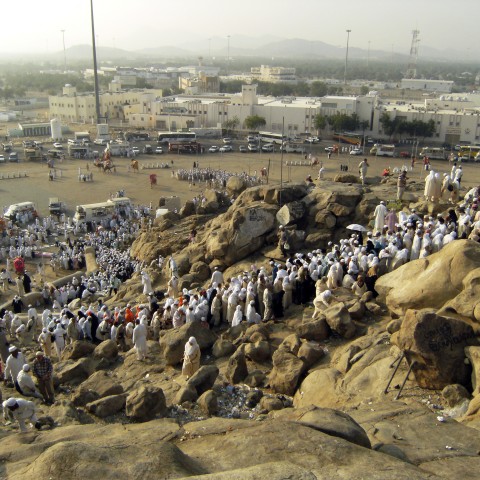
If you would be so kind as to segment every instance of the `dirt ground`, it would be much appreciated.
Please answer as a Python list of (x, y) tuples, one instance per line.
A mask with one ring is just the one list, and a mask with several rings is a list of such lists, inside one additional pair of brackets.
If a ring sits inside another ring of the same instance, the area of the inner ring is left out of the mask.
[[(56, 159), (57, 180), (49, 181), (48, 176), (49, 170), (46, 165), (32, 162), (8, 163), (0, 164), (0, 207), (24, 201), (34, 201), (41, 216), (48, 215), (48, 198), (57, 197), (67, 205), (67, 214), (73, 215), (76, 205), (106, 201), (112, 193), (122, 190), (136, 204), (158, 205), (159, 197), (175, 195), (181, 197), (182, 203), (196, 195), (205, 188), (205, 185), (196, 185), (190, 189), (188, 182), (172, 178), (172, 169), (150, 168), (141, 169), (138, 173), (129, 172), (130, 159), (114, 157), (116, 173), (104, 174), (89, 162), (89, 168), (93, 175), (93, 182), (78, 182), (78, 172), (87, 173), (87, 160), (66, 159), (62, 162)], [(191, 169), (194, 161), (199, 161), (201, 168), (209, 167), (234, 172), (244, 171), (252, 175), (270, 164), (270, 183), (279, 182), (281, 174), (284, 182), (293, 181), (303, 181), (310, 174), (314, 180), (318, 174), (318, 166), (286, 166), (285, 162), (304, 162), (303, 157), (297, 154), (284, 154), (283, 169), (281, 169), (280, 153), (266, 154), (242, 154), (237, 151), (224, 154), (205, 154), (200, 156), (167, 154), (161, 155), (141, 155), (137, 157), (141, 166), (162, 163), (169, 163), (173, 160), (173, 169)], [(349, 165), (349, 173), (358, 174), (358, 164), (363, 157), (346, 155), (332, 156), (331, 160), (323, 153), (318, 156), (324, 163), (326, 169), (325, 178), (332, 179), (340, 170), (340, 164)], [(379, 158), (367, 156), (370, 165), (368, 176), (380, 176), (385, 166), (399, 167), (406, 163), (403, 159)], [(463, 194), (469, 188), (480, 182), (480, 165), (469, 163), (463, 165), (464, 173), (462, 183)], [(409, 179), (423, 181), (426, 173), (418, 162), (413, 171), (408, 174)], [(433, 168), (441, 173), (449, 171), (451, 167), (449, 162), (432, 161)], [(152, 190), (149, 183), (149, 176), (152, 172), (157, 174), (157, 184)], [(5, 178), (7, 174), (20, 173), (28, 176), (20, 178)]]

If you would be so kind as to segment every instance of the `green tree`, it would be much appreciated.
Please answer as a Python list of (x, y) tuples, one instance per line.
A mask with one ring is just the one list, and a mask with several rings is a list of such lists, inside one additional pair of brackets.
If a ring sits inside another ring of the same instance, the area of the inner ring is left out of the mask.
[(327, 85), (323, 82), (317, 81), (315, 81), (311, 83), (310, 88), (310, 94), (311, 96), (320, 97), (327, 95), (328, 89)]
[(314, 119), (314, 125), (317, 130), (323, 130), (326, 128), (327, 124), (327, 119), (324, 115), (320, 114), (317, 114)]
[(239, 117), (235, 116), (233, 118), (225, 121), (223, 125), (224, 131), (225, 129), (227, 136), (231, 131), (236, 129), (240, 123)]
[(266, 122), (265, 118), (257, 115), (253, 115), (245, 118), (245, 126), (248, 130), (252, 130), (255, 131), (259, 129), (259, 127), (265, 126)]
[(369, 87), (365, 85), (363, 85), (360, 89), (360, 94), (363, 95), (367, 95), (369, 91)]

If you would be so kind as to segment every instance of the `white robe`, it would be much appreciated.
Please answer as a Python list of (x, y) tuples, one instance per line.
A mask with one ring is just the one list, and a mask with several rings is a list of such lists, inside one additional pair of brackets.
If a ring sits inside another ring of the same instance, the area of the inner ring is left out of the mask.
[(146, 356), (148, 351), (147, 340), (147, 331), (146, 326), (142, 324), (138, 324), (133, 331), (133, 342), (135, 346), (137, 353), (138, 358), (142, 360)]
[(374, 226), (374, 232), (382, 231), (385, 224), (385, 217), (388, 211), (386, 206), (382, 204), (379, 204), (376, 208), (374, 212), (375, 221)]

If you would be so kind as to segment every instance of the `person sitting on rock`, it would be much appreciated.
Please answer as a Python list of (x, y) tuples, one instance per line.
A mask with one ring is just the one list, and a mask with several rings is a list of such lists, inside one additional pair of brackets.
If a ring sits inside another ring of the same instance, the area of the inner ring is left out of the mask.
[(315, 298), (313, 302), (315, 310), (312, 316), (313, 319), (318, 319), (321, 315), (325, 309), (329, 308), (334, 298), (330, 290), (326, 290), (321, 293)]
[(356, 296), (361, 297), (367, 291), (367, 287), (364, 281), (363, 275), (359, 275), (356, 280), (351, 287), (351, 288), (353, 292)]

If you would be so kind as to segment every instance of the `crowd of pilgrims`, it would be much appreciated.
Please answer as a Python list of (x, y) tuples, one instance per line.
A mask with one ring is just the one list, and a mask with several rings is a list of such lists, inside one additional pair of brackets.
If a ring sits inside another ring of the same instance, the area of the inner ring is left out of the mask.
[(225, 189), (229, 178), (233, 176), (243, 179), (248, 187), (256, 186), (261, 184), (261, 179), (257, 175), (255, 171), (253, 175), (246, 174), (246, 172), (238, 173), (229, 172), (225, 170), (215, 169), (209, 167), (200, 169), (195, 161), (192, 169), (179, 169), (175, 171), (172, 171), (172, 176), (175, 176), (178, 180), (187, 181), (193, 185), (204, 182), (207, 188), (212, 188)]
[[(28, 324), (24, 324), (18, 315), (24, 306), (19, 306), (0, 312), (0, 354), (5, 364), (8, 354), (8, 342), (16, 342), (21, 346), (33, 341), (38, 343), (47, 357), (54, 355), (60, 360), (65, 345), (78, 339), (98, 343), (108, 339), (114, 340), (123, 352), (135, 346), (139, 360), (145, 359), (147, 353), (147, 339), (158, 340), (162, 330), (177, 328), (189, 322), (198, 322), (202, 328), (219, 328), (238, 325), (244, 321), (252, 324), (281, 319), (292, 304), (303, 305), (314, 303), (315, 315), (332, 304), (337, 289), (347, 289), (354, 296), (361, 297), (367, 292), (376, 297), (375, 284), (379, 276), (395, 269), (409, 261), (425, 257), (440, 250), (447, 244), (462, 237), (480, 242), (480, 186), (468, 191), (462, 203), (444, 215), (419, 216), (414, 209), (409, 212), (388, 210), (383, 201), (375, 208), (372, 232), (363, 232), (358, 229), (336, 243), (330, 242), (327, 248), (294, 254), (289, 246), (289, 230), (280, 225), (278, 233), (279, 256), (284, 255), (283, 261), (273, 259), (259, 269), (253, 264), (249, 270), (228, 278), (216, 267), (206, 287), (196, 290), (179, 289), (178, 269), (173, 255), (167, 260), (160, 258), (158, 264), (169, 278), (166, 292), (154, 292), (147, 268), (130, 257), (127, 245), (138, 233), (141, 222), (121, 219), (114, 225), (105, 225), (84, 238), (67, 242), (66, 253), (83, 252), (87, 245), (94, 246), (100, 271), (73, 279), (69, 284), (58, 288), (44, 286), (42, 294), (45, 305), (38, 310), (32, 305), (27, 306)], [(116, 292), (122, 283), (136, 273), (140, 276), (146, 301), (109, 307), (103, 302)], [(188, 343), (187, 348), (197, 356), (196, 341), (193, 337)], [(73, 299), (81, 299), (76, 309), (68, 307)]]

